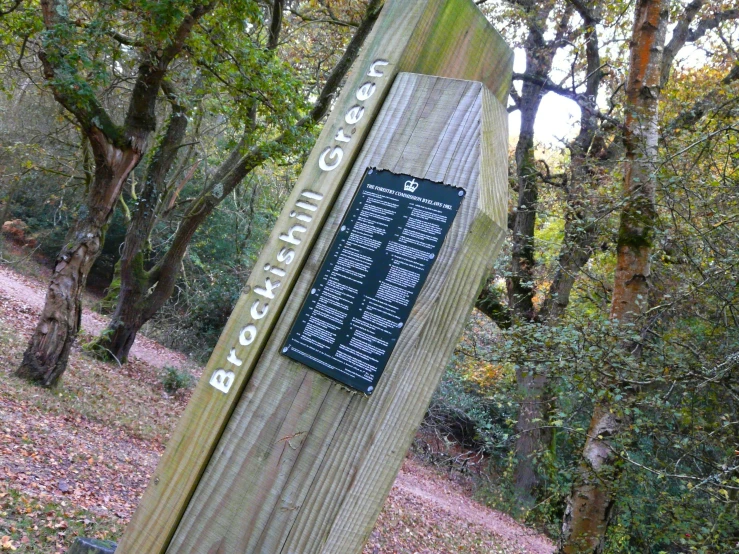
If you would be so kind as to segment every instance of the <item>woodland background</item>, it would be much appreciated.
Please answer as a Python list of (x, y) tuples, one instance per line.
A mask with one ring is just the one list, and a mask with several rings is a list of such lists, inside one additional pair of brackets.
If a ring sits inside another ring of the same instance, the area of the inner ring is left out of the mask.
[[(739, 552), (739, 126), (739, 8), (731, 1), (488, 0), (476, 2), (518, 54), (508, 109), (521, 115), (511, 140), (509, 240), (478, 300), (478, 310), (433, 400), (415, 447), (430, 459), (464, 470), (477, 467), (480, 498), (551, 534), (562, 552)], [(17, 374), (45, 386), (58, 386), (78, 331), (83, 287), (104, 296), (94, 308), (110, 316), (109, 328), (84, 343), (89, 353), (124, 365), (138, 331), (201, 361), (206, 360), (277, 217), (345, 74), (383, 5), (379, 0), (104, 1), (0, 0), (0, 194), (4, 237), (51, 267), (50, 296)], [(580, 114), (569, 129), (555, 129), (542, 144), (533, 128), (547, 93), (577, 103)], [(175, 388), (186, 386), (187, 376), (174, 371)]]

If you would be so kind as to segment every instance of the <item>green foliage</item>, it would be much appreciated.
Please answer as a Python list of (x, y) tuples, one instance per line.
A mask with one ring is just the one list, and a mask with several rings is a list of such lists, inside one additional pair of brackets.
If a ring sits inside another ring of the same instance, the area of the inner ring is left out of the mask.
[(489, 396), (484, 394), (478, 385), (461, 375), (458, 366), (460, 360), (455, 359), (443, 378), (439, 388), (435, 391), (423, 423), (422, 431), (433, 433), (443, 441), (457, 443), (468, 450), (481, 452), (487, 455), (501, 456), (509, 446), (509, 438), (512, 434), (511, 424), (513, 413), (511, 404), (503, 401), (502, 392)]
[(195, 379), (189, 371), (185, 369), (181, 369), (171, 366), (166, 366), (161, 370), (160, 377), (160, 381), (165, 391), (170, 394), (176, 394), (188, 390), (193, 387), (195, 383)]
[[(239, 189), (224, 199), (212, 216), (199, 229), (189, 247), (175, 294), (150, 325), (145, 328), (147, 333), (164, 344), (188, 352), (203, 361), (207, 359), (229, 317), (262, 247), (270, 233), (289, 191), (288, 187), (295, 175), (288, 169), (267, 167), (253, 175), (249, 186), (244, 190)], [(171, 230), (166, 221), (155, 230), (152, 240), (155, 256), (162, 255), (157, 250), (160, 244), (166, 248), (166, 239)]]
[[(551, 448), (536, 460), (545, 479), (542, 501), (525, 518), (548, 526), (555, 536), (558, 531), (563, 508), (586, 435), (593, 400), (607, 397), (629, 427), (615, 446), (625, 475), (616, 496), (616, 523), (608, 535), (609, 552), (658, 552), (686, 546), (697, 552), (730, 552), (739, 532), (737, 452), (736, 399), (725, 383), (738, 379), (739, 367), (739, 338), (735, 328), (713, 328), (710, 338), (705, 337), (706, 328), (685, 328), (677, 343), (663, 338), (645, 340), (635, 326), (618, 326), (605, 319), (586, 318), (555, 327), (539, 325), (519, 325), (500, 333), (491, 349), (462, 350), (458, 355), (475, 356), (476, 363), (534, 372), (546, 372), (551, 377), (549, 394), (555, 399), (546, 421), (539, 423), (555, 430)], [(491, 409), (507, 408), (506, 421), (493, 420), (500, 432), (491, 436), (494, 447), (486, 449), (492, 466), (498, 468), (492, 482), (494, 487), (481, 491), (481, 496), (498, 507), (516, 512), (515, 492), (510, 488), (512, 460), (506, 439), (513, 438), (516, 391), (501, 372), (486, 390), (473, 382), (474, 372), (467, 371), (462, 375), (452, 373), (444, 380), (431, 409), (463, 414), (479, 430), (490, 424)], [(624, 344), (641, 345), (643, 357), (636, 359), (623, 349)], [(683, 344), (700, 344), (701, 360)], [(602, 387), (604, 373), (613, 386)]]

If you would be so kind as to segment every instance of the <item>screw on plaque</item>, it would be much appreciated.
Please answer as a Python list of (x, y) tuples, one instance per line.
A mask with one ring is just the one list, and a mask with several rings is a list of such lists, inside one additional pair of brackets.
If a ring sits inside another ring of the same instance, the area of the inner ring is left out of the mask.
[(283, 354), (284, 353), (287, 353), (289, 350), (289, 346), (287, 346), (282, 349)]
[(459, 190), (458, 195), (458, 196), (462, 197), (465, 196), (465, 191), (463, 190)]

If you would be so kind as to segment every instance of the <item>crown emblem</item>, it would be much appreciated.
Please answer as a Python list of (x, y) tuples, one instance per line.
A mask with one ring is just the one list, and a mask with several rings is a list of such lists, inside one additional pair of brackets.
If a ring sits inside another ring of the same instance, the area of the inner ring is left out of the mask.
[(415, 192), (419, 185), (420, 184), (414, 180), (416, 179), (411, 179), (413, 180), (407, 181), (405, 182), (404, 186), (404, 190), (412, 193)]

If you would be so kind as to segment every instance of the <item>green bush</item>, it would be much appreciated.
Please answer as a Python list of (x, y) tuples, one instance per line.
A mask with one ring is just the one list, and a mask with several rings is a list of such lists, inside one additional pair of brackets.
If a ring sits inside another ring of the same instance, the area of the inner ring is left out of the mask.
[(181, 370), (172, 366), (167, 366), (162, 369), (160, 376), (160, 381), (165, 391), (170, 394), (176, 394), (182, 391), (187, 390), (193, 387), (195, 383), (195, 378), (185, 369)]

